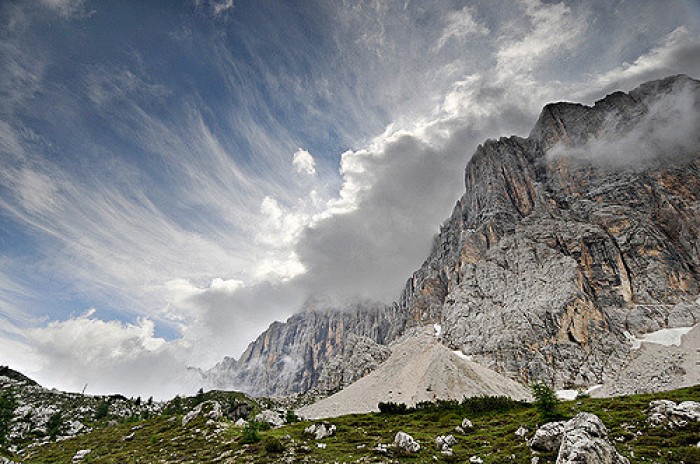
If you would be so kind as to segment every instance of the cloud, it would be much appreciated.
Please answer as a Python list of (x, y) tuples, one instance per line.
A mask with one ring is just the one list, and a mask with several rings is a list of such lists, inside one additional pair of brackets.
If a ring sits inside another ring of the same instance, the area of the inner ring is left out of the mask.
[[(621, 88), (629, 88), (646, 81), (680, 73), (684, 73), (697, 78), (700, 74), (700, 35), (692, 33), (684, 26), (679, 26), (664, 37), (662, 41), (647, 52), (637, 58), (631, 63), (624, 63), (619, 66), (600, 75), (596, 76), (595, 81), (596, 85), (595, 96), (602, 95)], [(584, 99), (590, 99), (595, 97), (589, 96), (583, 96)]]
[(577, 17), (573, 15), (571, 10), (564, 2), (551, 4), (546, 4), (536, 0), (525, 0), (518, 3), (530, 24), (510, 23), (512, 29), (504, 33), (500, 40), (501, 44), (496, 54), (496, 70), (502, 75), (506, 73), (513, 74), (531, 72), (539, 61), (543, 59), (554, 59), (557, 51), (570, 49), (575, 46), (585, 30), (587, 22), (586, 17)]
[(607, 118), (598, 132), (581, 145), (571, 146), (564, 144), (557, 144), (549, 150), (548, 157), (570, 157), (587, 160), (610, 167), (621, 168), (638, 168), (646, 166), (651, 162), (664, 163), (700, 152), (700, 85), (680, 78), (677, 83), (660, 96), (653, 99), (647, 95), (642, 95), (647, 106), (646, 111), (641, 115), (635, 118), (615, 114)]
[(316, 174), (315, 161), (312, 155), (307, 151), (303, 149), (299, 148), (294, 154), (292, 163), (294, 168), (297, 173), (303, 173), (308, 175), (312, 175)]
[(441, 48), (450, 40), (454, 40), (459, 43), (463, 43), (464, 39), (471, 35), (479, 36), (486, 35), (490, 32), (487, 27), (476, 22), (473, 17), (474, 9), (467, 5), (461, 9), (447, 14), (445, 20), (445, 26), (442, 33), (437, 43), (437, 49)]
[(88, 11), (86, 7), (86, 0), (41, 0), (41, 3), (48, 8), (57, 12), (65, 19), (69, 19), (84, 18), (92, 15), (94, 11)]
[(164, 399), (184, 391), (192, 393), (198, 384), (196, 376), (187, 371), (182, 355), (174, 344), (154, 336), (154, 323), (145, 317), (132, 324), (115, 321), (103, 321), (94, 317), (96, 311), (92, 310), (81, 316), (61, 321), (54, 321), (43, 327), (23, 331), (26, 337), (25, 342), (31, 349), (40, 366), (38, 380), (51, 379), (51, 384), (69, 391), (80, 391), (84, 385), (88, 385), (88, 393), (128, 392), (133, 395), (152, 396)]
[(194, 0), (195, 5), (196, 9), (201, 10), (205, 10), (209, 12), (216, 18), (227, 18), (227, 15), (233, 11), (235, 6), (234, 0)]

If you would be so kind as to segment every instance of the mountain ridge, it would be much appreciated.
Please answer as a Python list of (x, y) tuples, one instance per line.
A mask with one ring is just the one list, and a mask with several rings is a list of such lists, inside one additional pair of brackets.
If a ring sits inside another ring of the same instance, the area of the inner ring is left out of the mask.
[[(352, 310), (327, 309), (294, 315), (285, 323), (275, 323), (251, 344), (241, 360), (209, 370), (207, 378), (259, 394), (288, 394), (316, 387), (324, 367), (332, 358), (341, 363), (345, 335), (366, 336), (379, 345), (387, 344), (410, 327), (439, 323), (444, 329), (443, 343), (474, 357), (480, 363), (521, 382), (542, 379), (559, 386), (584, 386), (608, 381), (631, 353), (624, 331), (639, 335), (660, 328), (696, 324), (700, 316), (700, 306), (695, 301), (700, 284), (700, 157), (700, 143), (691, 135), (690, 150), (650, 136), (678, 115), (673, 103), (690, 101), (691, 127), (700, 112), (700, 82), (681, 75), (643, 84), (629, 93), (615, 92), (589, 106), (572, 103), (550, 103), (544, 107), (529, 136), (488, 140), (479, 146), (465, 167), (465, 193), (458, 199), (450, 217), (443, 223), (426, 260), (411, 276), (397, 302), (392, 305), (365, 304), (363, 318), (368, 316), (382, 327), (382, 337)], [(280, 376), (278, 352), (297, 357), (284, 365), (291, 368), (289, 375)], [(608, 156), (585, 157), (606, 143), (618, 150)], [(657, 149), (656, 158), (633, 156), (635, 137), (639, 139), (638, 151)], [(312, 355), (303, 351), (308, 345), (317, 347)], [(265, 376), (277, 376), (270, 383)]]

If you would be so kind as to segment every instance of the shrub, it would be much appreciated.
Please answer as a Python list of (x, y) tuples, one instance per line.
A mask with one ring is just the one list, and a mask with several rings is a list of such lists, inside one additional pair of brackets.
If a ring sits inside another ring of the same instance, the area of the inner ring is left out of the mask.
[(285, 448), (284, 444), (278, 438), (274, 437), (267, 437), (264, 442), (264, 446), (267, 453), (280, 453), (284, 452)]
[(11, 389), (3, 391), (0, 395), (0, 444), (6, 444), (10, 428), (10, 423), (14, 416), (14, 412), (16, 407), (16, 402)]
[(408, 412), (408, 408), (405, 403), (383, 402), (378, 403), (378, 408), (381, 414), (404, 414)]
[(557, 409), (559, 401), (554, 390), (541, 381), (530, 386), (535, 401), (534, 402), (535, 406), (539, 413), (541, 418), (545, 422), (550, 422), (558, 420), (562, 418), (562, 414)]
[(506, 396), (478, 396), (476, 397), (464, 398), (460, 405), (464, 413), (474, 415), (490, 412), (503, 412), (519, 408), (525, 407), (527, 403), (515, 400)]
[(262, 439), (258, 431), (259, 425), (258, 423), (252, 421), (247, 423), (243, 430), (242, 438), (242, 442), (246, 444), (251, 444), (259, 442)]
[(295, 411), (290, 409), (291, 410), (287, 410), (285, 417), (285, 422), (289, 424), (291, 424), (299, 421), (299, 417), (295, 414)]
[(179, 415), (183, 413), (182, 399), (178, 396), (175, 396), (167, 405), (164, 409), (164, 414), (169, 415)]
[(108, 415), (109, 409), (109, 405), (106, 400), (101, 400), (98, 404), (95, 410), (94, 416), (95, 420), (100, 420), (106, 418)]
[(57, 436), (61, 433), (61, 430), (63, 426), (63, 419), (61, 413), (57, 411), (50, 416), (47, 425), (47, 433), (51, 439), (51, 440), (55, 440)]

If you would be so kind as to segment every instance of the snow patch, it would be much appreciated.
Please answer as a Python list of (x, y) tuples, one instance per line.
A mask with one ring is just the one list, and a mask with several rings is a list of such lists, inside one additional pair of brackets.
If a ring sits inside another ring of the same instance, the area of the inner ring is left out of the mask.
[[(556, 393), (557, 397), (562, 400), (567, 401), (575, 400), (581, 390), (567, 389), (562, 390), (557, 390)], [(594, 385), (583, 391), (585, 394), (589, 394), (594, 391), (602, 387), (602, 384)]]
[(434, 325), (433, 323), (434, 333), (436, 338), (440, 338), (442, 333), (442, 328), (440, 324), (435, 323)]
[(633, 349), (639, 349), (642, 343), (650, 343), (659, 344), (665, 346), (681, 346), (682, 336), (691, 331), (696, 326), (691, 326), (689, 327), (684, 327), (661, 329), (657, 331), (641, 335), (637, 337), (625, 331), (624, 334), (631, 344)]
[(464, 354), (462, 351), (458, 350), (454, 350), (453, 353), (459, 357), (467, 361), (473, 361), (473, 356)]

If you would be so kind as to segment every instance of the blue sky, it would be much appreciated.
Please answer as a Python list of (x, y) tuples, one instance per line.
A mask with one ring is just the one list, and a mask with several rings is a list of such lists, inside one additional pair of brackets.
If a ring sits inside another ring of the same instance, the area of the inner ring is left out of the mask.
[(186, 365), (207, 368), (225, 355), (235, 356), (270, 323), (297, 312), (309, 296), (396, 300), (405, 280), (427, 255), (433, 235), (461, 193), (463, 168), (476, 146), (486, 138), (528, 133), (543, 104), (560, 99), (590, 103), (614, 90), (628, 90), (646, 80), (682, 72), (700, 78), (700, 7), (696, 1), (575, 2), (503, 1), (301, 1), (295, 2), (204, 0), (150, 2), (69, 0), (32, 0), (0, 3), (0, 228), (0, 362), (21, 369), (46, 385), (75, 390), (88, 383), (90, 391), (165, 396), (197, 387), (183, 370)]

